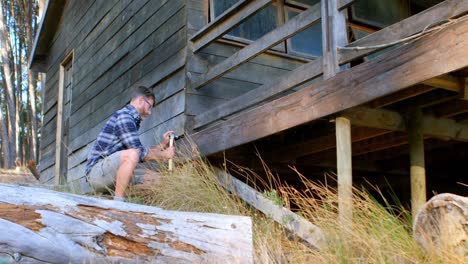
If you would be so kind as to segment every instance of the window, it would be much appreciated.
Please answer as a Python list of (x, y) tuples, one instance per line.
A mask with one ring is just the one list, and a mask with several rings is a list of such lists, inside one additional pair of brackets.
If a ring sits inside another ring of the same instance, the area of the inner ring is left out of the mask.
[(409, 16), (410, 15), (409, 2), (408, 0), (388, 0), (384, 1), (366, 0), (357, 0), (351, 7), (351, 21), (359, 24), (366, 25), (377, 28), (383, 28), (395, 23)]
[[(267, 33), (273, 30), (279, 25), (283, 24), (301, 12), (315, 4), (320, 3), (320, 0), (282, 0), (278, 1), (274, 1), (269, 5), (230, 31), (225, 37), (236, 41), (245, 42), (255, 41)], [(294, 54), (310, 55), (315, 56), (322, 56), (322, 51), (321, 24), (319, 20), (318, 22), (307, 29), (275, 47), (274, 49)], [(211, 19), (213, 19), (235, 4), (239, 0), (211, 0)]]
[(56, 142), (55, 177), (55, 185), (67, 183), (66, 182), (68, 167), (69, 122), (71, 109), (72, 82), (73, 60), (73, 51), (63, 60), (60, 66), (57, 105), (57, 119)]

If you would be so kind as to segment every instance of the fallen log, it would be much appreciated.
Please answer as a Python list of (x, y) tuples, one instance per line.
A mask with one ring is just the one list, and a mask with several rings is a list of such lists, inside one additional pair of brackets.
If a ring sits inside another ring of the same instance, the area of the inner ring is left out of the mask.
[(421, 208), (416, 217), (413, 226), (413, 231), (414, 237), (419, 246), (427, 253), (434, 253), (439, 255), (443, 252), (456, 254), (460, 256), (468, 256), (468, 198), (448, 193), (436, 195), (432, 198)]
[(197, 263), (216, 262), (252, 263), (253, 254), (251, 221), (250, 217), (188, 212), (171, 211), (153, 207), (57, 192), (39, 188), (0, 184), (0, 262), (37, 263), (142, 263), (150, 262), (173, 263)]

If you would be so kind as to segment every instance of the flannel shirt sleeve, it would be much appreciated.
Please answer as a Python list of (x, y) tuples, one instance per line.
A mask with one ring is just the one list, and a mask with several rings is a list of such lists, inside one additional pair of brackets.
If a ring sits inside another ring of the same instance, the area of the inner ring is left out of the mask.
[(138, 131), (134, 120), (132, 116), (128, 114), (122, 114), (117, 118), (116, 125), (117, 134), (121, 140), (124, 146), (128, 149), (138, 149), (140, 153), (139, 160), (140, 158), (140, 162), (143, 162), (148, 153), (148, 149), (143, 146), (139, 138)]

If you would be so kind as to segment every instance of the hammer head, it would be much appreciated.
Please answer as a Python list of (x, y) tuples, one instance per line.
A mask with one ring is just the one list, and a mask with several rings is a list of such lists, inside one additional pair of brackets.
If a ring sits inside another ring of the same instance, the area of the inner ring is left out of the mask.
[(173, 140), (178, 140), (179, 139), (184, 138), (184, 134), (179, 135), (171, 134), (171, 136), (175, 139)]

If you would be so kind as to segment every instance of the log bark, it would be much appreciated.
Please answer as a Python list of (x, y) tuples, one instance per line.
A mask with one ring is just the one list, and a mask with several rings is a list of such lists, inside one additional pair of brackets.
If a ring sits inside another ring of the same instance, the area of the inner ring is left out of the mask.
[(413, 231), (414, 237), (419, 246), (427, 253), (434, 253), (439, 255), (443, 252), (450, 252), (462, 256), (468, 256), (468, 198), (449, 193), (445, 193), (434, 196), (421, 208), (416, 217), (413, 226)]
[(24, 263), (143, 263), (151, 262), (164, 263), (218, 263), (222, 262), (235, 263), (252, 263), (252, 241), (251, 218), (242, 216), (231, 216), (203, 213), (168, 211), (159, 208), (63, 193), (39, 188), (0, 184), (0, 261)]

